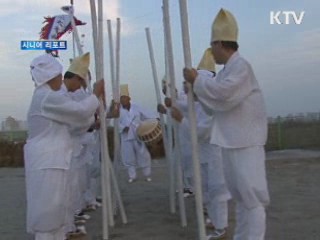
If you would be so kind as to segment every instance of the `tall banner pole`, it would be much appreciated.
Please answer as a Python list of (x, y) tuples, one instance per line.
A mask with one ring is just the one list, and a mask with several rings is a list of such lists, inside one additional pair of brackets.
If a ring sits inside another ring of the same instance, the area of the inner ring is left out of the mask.
[[(199, 240), (206, 240), (206, 234), (203, 213), (203, 199), (202, 192), (201, 173), (201, 169), (200, 165), (198, 144), (197, 133), (197, 126), (194, 103), (193, 92), (192, 86), (188, 82), (188, 108), (190, 128), (192, 148), (193, 169), (194, 173), (193, 175), (195, 192), (196, 211), (197, 215), (198, 228)], [(189, 27), (187, 5), (187, 0), (179, 0), (181, 25), (182, 35), (183, 48), (185, 67), (190, 68), (192, 67), (192, 63), (190, 42)]]
[[(170, 78), (170, 87), (172, 104), (175, 105), (176, 103), (176, 99), (175, 74), (174, 67), (173, 52), (170, 21), (169, 8), (169, 4), (168, 0), (163, 0), (164, 23), (167, 48), (168, 69)], [(186, 212), (184, 199), (183, 192), (182, 171), (181, 162), (181, 153), (179, 137), (179, 128), (178, 124), (175, 120), (173, 123), (174, 133), (175, 145), (175, 149), (177, 164), (177, 176), (179, 205), (180, 211), (181, 223), (182, 227), (188, 226), (187, 225)]]

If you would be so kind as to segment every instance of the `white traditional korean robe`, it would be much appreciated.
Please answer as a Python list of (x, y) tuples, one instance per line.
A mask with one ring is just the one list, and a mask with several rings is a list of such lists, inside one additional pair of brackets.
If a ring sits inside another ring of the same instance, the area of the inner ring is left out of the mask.
[[(129, 178), (133, 179), (137, 179), (136, 168), (138, 167), (142, 168), (143, 173), (145, 177), (151, 176), (151, 157), (144, 143), (138, 139), (136, 131), (141, 122), (148, 119), (153, 119), (158, 118), (157, 114), (146, 110), (135, 104), (131, 104), (130, 110), (124, 109), (122, 106), (120, 109), (119, 128), (121, 140), (121, 156), (123, 164), (127, 168), (128, 172)], [(124, 127), (129, 127), (129, 131), (127, 133), (123, 132)]]
[(27, 142), (24, 148), (24, 153), (26, 177), (27, 207), (27, 231), (38, 235), (50, 235), (53, 239), (57, 239), (64, 234), (63, 229), (66, 222), (66, 205), (68, 201), (68, 185), (67, 178), (70, 167), (73, 148), (73, 142), (68, 128), (71, 126), (80, 128), (89, 124), (91, 118), (100, 103), (94, 94), (80, 102), (76, 102), (71, 99), (69, 95), (62, 91), (52, 91), (48, 85), (44, 84), (34, 90), (32, 101), (28, 114), (28, 137)]
[(250, 64), (237, 53), (236, 51), (230, 58), (223, 68), (214, 79), (206, 77), (201, 74), (198, 75), (194, 84), (194, 91), (203, 105), (205, 109), (214, 111), (215, 118), (213, 122), (213, 127), (211, 133), (211, 143), (222, 147), (222, 157), (225, 170), (225, 176), (228, 186), (233, 198), (237, 201), (237, 226), (234, 239), (260, 240), (264, 238), (265, 228), (265, 211), (264, 207), (269, 203), (269, 197), (266, 180), (264, 147), (267, 136), (267, 120), (265, 106), (261, 91)]
[[(77, 230), (74, 224), (74, 214), (80, 213), (86, 206), (85, 197), (85, 193), (89, 184), (89, 178), (87, 168), (87, 163), (91, 161), (92, 155), (91, 151), (89, 151), (88, 146), (93, 140), (93, 136), (91, 132), (86, 132), (94, 122), (94, 117), (92, 114), (91, 120), (88, 124), (81, 127), (72, 127), (69, 129), (73, 142), (73, 150), (70, 170), (69, 173), (69, 187), (70, 199), (68, 207), (69, 216), (68, 219), (68, 227), (66, 228), (66, 232), (69, 232)], [(79, 102), (85, 99), (90, 96), (82, 87), (74, 92), (69, 92), (63, 83), (61, 90), (70, 95), (73, 100)]]

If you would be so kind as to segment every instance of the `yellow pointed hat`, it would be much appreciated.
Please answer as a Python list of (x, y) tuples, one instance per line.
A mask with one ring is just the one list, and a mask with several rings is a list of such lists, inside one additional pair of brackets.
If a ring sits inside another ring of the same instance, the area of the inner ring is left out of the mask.
[(211, 48), (207, 48), (204, 53), (200, 62), (197, 68), (199, 70), (205, 70), (213, 72), (215, 72), (215, 61), (212, 53)]
[(228, 41), (237, 42), (238, 36), (238, 26), (235, 17), (228, 10), (222, 9), (221, 9), (217, 15), (212, 25), (211, 38), (211, 42), (218, 41)]
[(67, 71), (71, 72), (79, 76), (84, 79), (87, 79), (87, 75), (89, 70), (90, 58), (90, 53), (88, 52), (81, 56), (74, 58), (68, 70)]
[(120, 98), (122, 96), (126, 96), (130, 97), (129, 93), (128, 84), (121, 84), (120, 87)]

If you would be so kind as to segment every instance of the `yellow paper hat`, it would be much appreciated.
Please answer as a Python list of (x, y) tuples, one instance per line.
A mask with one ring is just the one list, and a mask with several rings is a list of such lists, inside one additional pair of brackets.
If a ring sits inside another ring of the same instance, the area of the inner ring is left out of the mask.
[(197, 68), (199, 70), (205, 70), (213, 72), (215, 72), (215, 61), (212, 53), (211, 48), (207, 48), (204, 53), (200, 62)]
[(211, 42), (218, 41), (228, 41), (237, 42), (238, 36), (238, 28), (236, 20), (234, 16), (228, 11), (224, 9), (221, 9), (217, 15), (212, 25), (211, 38)]
[(122, 96), (126, 96), (130, 97), (128, 88), (128, 84), (124, 84), (120, 85), (120, 98)]
[(89, 70), (90, 57), (90, 53), (88, 52), (83, 55), (75, 58), (74, 58), (68, 70), (67, 71), (71, 72), (79, 76), (83, 79), (87, 79), (87, 75)]

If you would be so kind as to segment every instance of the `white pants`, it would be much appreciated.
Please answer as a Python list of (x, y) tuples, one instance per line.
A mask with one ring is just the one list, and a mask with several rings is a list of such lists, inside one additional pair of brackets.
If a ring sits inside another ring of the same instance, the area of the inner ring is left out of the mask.
[(129, 177), (133, 179), (137, 178), (136, 168), (138, 167), (142, 168), (143, 174), (147, 177), (151, 175), (151, 157), (144, 143), (136, 140), (122, 140), (121, 143), (121, 157), (124, 165), (127, 169)]
[(65, 232), (69, 232), (77, 230), (74, 224), (74, 215), (77, 213), (81, 212), (83, 208), (85, 208), (86, 205), (84, 197), (85, 197), (85, 193), (87, 182), (87, 177), (85, 165), (84, 165), (80, 167), (74, 167), (73, 165), (69, 171), (68, 182), (69, 189), (68, 190), (69, 194), (69, 198), (67, 204), (67, 221), (68, 223)]
[(222, 156), (227, 184), (232, 196), (236, 202), (236, 220), (237, 220), (234, 240), (263, 240), (264, 238), (266, 226), (265, 219), (265, 206), (269, 204), (269, 195), (267, 186), (265, 166), (265, 154), (263, 146), (257, 146), (253, 147), (236, 149), (230, 149), (222, 148)]
[(262, 206), (250, 209), (247, 209), (243, 204), (239, 203), (236, 207), (236, 222), (237, 222), (235, 231), (234, 240), (263, 240), (264, 238), (265, 233), (266, 229), (266, 225), (265, 223), (266, 219), (265, 208)]
[(27, 232), (34, 234), (40, 232), (46, 233), (49, 232), (55, 232), (67, 224), (67, 216), (66, 212), (67, 208), (67, 199), (69, 198), (69, 194), (67, 186), (68, 184), (67, 180), (68, 170), (58, 169), (46, 169), (40, 170), (26, 171), (27, 208)]
[(208, 212), (208, 216), (213, 224), (218, 229), (225, 229), (228, 225), (228, 206), (227, 202), (231, 197), (227, 187), (223, 171), (223, 166), (221, 152), (221, 148), (215, 145), (207, 143), (200, 143), (199, 145), (201, 165), (202, 185), (204, 203), (207, 208)]
[(65, 229), (61, 228), (56, 231), (52, 232), (46, 232), (44, 233), (40, 232), (36, 232), (35, 235), (35, 240), (63, 240), (65, 239), (65, 235), (64, 230)]

